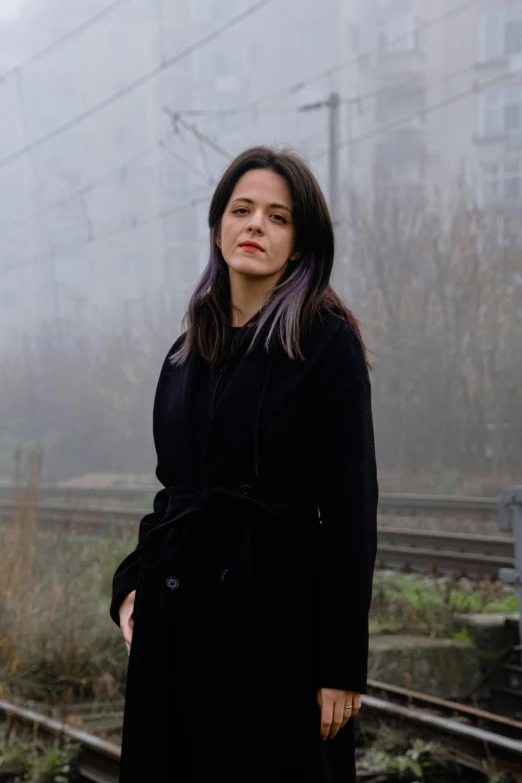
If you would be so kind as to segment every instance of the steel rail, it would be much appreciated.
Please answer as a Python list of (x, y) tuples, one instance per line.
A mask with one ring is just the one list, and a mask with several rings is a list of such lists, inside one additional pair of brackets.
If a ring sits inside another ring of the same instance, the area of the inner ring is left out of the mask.
[[(406, 698), (410, 706), (406, 706), (368, 694), (362, 695), (363, 719), (368, 712), (403, 720), (419, 729), (427, 730), (430, 736), (445, 737), (440, 742), (451, 749), (469, 766), (479, 769), (493, 757), (499, 769), (515, 773), (515, 780), (522, 780), (516, 773), (522, 768), (522, 741), (450, 718), (432, 713), (418, 707), (416, 703), (426, 704), (430, 707), (448, 711), (453, 715), (482, 720), (511, 728), (522, 729), (522, 723), (454, 702), (371, 680), (367, 683), (370, 689), (382, 692), (387, 696)], [(80, 775), (92, 783), (117, 783), (121, 749), (116, 745), (83, 731), (78, 730), (65, 723), (20, 706), (0, 700), (0, 713), (14, 720), (54, 736), (66, 736), (78, 742), (82, 747), (76, 763)]]
[(452, 551), (470, 553), (475, 552), (479, 554), (512, 558), (514, 543), (512, 536), (502, 535), (489, 535), (453, 533), (437, 531), (411, 530), (406, 528), (386, 527), (379, 527), (379, 543), (391, 546), (419, 546), (423, 548), (440, 549), (447, 552), (449, 545)]
[[(401, 510), (406, 513), (427, 512), (449, 512), (459, 514), (484, 515), (496, 518), (498, 507), (497, 497), (454, 496), (450, 495), (393, 493), (381, 492), (379, 499), (379, 511), (383, 513), (396, 513)], [(141, 502), (145, 496), (154, 494), (162, 487), (155, 485), (110, 487), (106, 486), (83, 486), (42, 484), (39, 489), (40, 498), (47, 500), (61, 499), (66, 501), (89, 500), (107, 498), (128, 502)], [(15, 490), (11, 484), (2, 484), (0, 488), (0, 499), (11, 499)]]
[[(447, 548), (448, 541), (452, 543), (454, 551), (475, 551), (484, 555), (484, 546), (488, 547), (487, 553), (506, 556), (512, 552), (513, 538), (510, 536), (451, 533), (437, 531), (413, 530), (395, 527), (381, 527), (378, 533), (382, 542), (399, 545), (405, 542), (411, 545), (411, 539), (430, 548)], [(98, 506), (90, 505), (72, 505), (68, 503), (41, 501), (36, 506), (43, 519), (54, 519), (63, 520), (67, 518), (100, 524), (105, 520), (121, 523), (138, 523), (148, 510), (129, 506), (113, 505)], [(0, 518), (11, 518), (16, 511), (23, 510), (23, 504), (0, 498)]]
[(433, 714), (429, 712), (412, 707), (400, 705), (368, 695), (361, 696), (363, 706), (373, 707), (382, 712), (406, 718), (409, 722), (422, 723), (445, 732), (463, 737), (474, 742), (487, 745), (491, 748), (510, 752), (519, 757), (522, 764), (522, 742), (490, 731), (465, 724), (455, 720)]
[(410, 704), (419, 702), (449, 713), (462, 715), (479, 723), (485, 722), (489, 724), (493, 724), (517, 730), (522, 738), (522, 722), (505, 716), (453, 701), (386, 683), (371, 679), (367, 680), (368, 690), (383, 693), (404, 699)]
[(362, 705), (365, 709), (372, 710), (380, 716), (384, 715), (397, 719), (403, 720), (424, 732), (431, 738), (436, 737), (443, 747), (453, 747), (457, 755), (464, 753), (467, 761), (466, 765), (478, 770), (484, 771), (485, 765), (489, 764), (493, 757), (497, 771), (502, 773), (509, 772), (517, 782), (522, 780), (522, 742), (493, 732), (472, 726), (413, 707), (402, 705), (369, 695), (362, 695)]
[(32, 710), (0, 700), (0, 712), (10, 718), (54, 736), (65, 736), (78, 742), (82, 747), (76, 765), (81, 776), (94, 783), (117, 783), (121, 751), (120, 747), (93, 735), (75, 728), (61, 721), (49, 717)]
[[(443, 572), (461, 576), (497, 578), (499, 569), (514, 567), (514, 542), (512, 536), (486, 536), (474, 534), (435, 532), (392, 527), (380, 527), (377, 558), (378, 567), (413, 568)], [(63, 532), (69, 535), (104, 536), (119, 535), (119, 531), (127, 529), (129, 533), (134, 532), (146, 511), (131, 507), (111, 506), (73, 506), (42, 501), (36, 506), (39, 529), (43, 531)], [(0, 524), (10, 524), (19, 510), (23, 513), (23, 507), (12, 501), (0, 500)]]

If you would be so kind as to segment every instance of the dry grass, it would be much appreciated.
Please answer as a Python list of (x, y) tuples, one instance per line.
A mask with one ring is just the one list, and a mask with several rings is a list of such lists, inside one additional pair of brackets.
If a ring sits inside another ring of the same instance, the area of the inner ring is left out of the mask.
[(80, 699), (113, 699), (122, 696), (127, 657), (121, 634), (109, 618), (108, 612), (112, 575), (117, 565), (132, 546), (131, 542), (112, 539), (87, 539), (68, 533), (45, 533), (38, 530), (37, 503), (42, 464), (42, 450), (36, 449), (29, 455), (25, 468), (26, 483), (22, 484), (22, 461), (19, 453), (15, 463), (15, 499), (20, 503), (9, 525), (0, 531), (2, 557), (0, 575), (0, 696), (7, 699), (28, 698), (63, 704)]

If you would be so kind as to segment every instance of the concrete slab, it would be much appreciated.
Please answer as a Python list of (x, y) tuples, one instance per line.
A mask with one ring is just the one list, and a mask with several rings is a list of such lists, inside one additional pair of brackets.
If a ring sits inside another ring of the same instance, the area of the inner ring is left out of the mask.
[(369, 678), (448, 699), (464, 699), (476, 686), (481, 676), (481, 669), (479, 652), (474, 645), (464, 641), (408, 635), (395, 635), (378, 634), (370, 636)]

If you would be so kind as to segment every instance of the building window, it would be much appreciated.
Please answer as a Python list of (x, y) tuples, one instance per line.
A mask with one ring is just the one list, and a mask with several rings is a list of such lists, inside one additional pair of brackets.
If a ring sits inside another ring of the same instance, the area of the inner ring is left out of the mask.
[(349, 23), (346, 27), (346, 47), (348, 52), (355, 54), (359, 54), (360, 50), (360, 31), (359, 27), (355, 24)]
[(214, 56), (214, 72), (217, 77), (227, 76), (227, 57), (226, 52), (222, 51), (217, 51)]
[(425, 107), (425, 88), (421, 86), (404, 84), (399, 85), (378, 90), (376, 105), (376, 121), (380, 123), (387, 122), (407, 114), (414, 113), (421, 113)]
[(522, 86), (511, 86), (487, 91), (480, 97), (480, 130), (482, 136), (511, 135), (522, 135)]
[(519, 18), (513, 18), (507, 21), (505, 29), (505, 51), (507, 56), (509, 56), (522, 53), (522, 9), (519, 12)]
[(76, 245), (85, 241), (86, 235), (86, 229), (85, 220), (74, 218), (61, 218), (49, 223), (47, 229), (50, 242), (55, 246), (66, 248)]
[(513, 162), (504, 162), (504, 199), (507, 203), (514, 204), (521, 204), (522, 189), (521, 185), (522, 169), (519, 161)]
[(515, 205), (522, 205), (522, 160), (520, 161), (505, 161), (483, 164), (482, 168), (481, 189), (481, 201), (483, 206), (489, 206), (497, 204)]
[(127, 297), (122, 299), (122, 317), (125, 330), (130, 334), (134, 334), (139, 331), (143, 316), (144, 311), (143, 300), (136, 297)]
[(54, 258), (53, 262), (54, 276), (56, 283), (67, 286), (69, 288), (81, 290), (89, 281), (90, 265), (85, 257), (59, 255)]
[[(189, 5), (190, 21), (193, 24), (200, 24), (219, 23), (225, 21), (222, 17), (225, 6), (208, 0), (191, 0)], [(231, 19), (242, 11), (245, 5), (244, 0), (227, 0), (226, 7), (226, 15), (225, 20)]]
[(139, 278), (141, 271), (141, 266), (140, 257), (138, 253), (127, 253), (123, 255), (122, 262), (122, 272), (127, 275), (135, 279)]
[(117, 130), (116, 136), (116, 140), (118, 145), (126, 145), (130, 144), (133, 140), (134, 135), (133, 132), (133, 128), (130, 126), (120, 126)]
[(1, 309), (2, 313), (9, 312), (13, 312), (17, 311), (19, 302), (18, 301), (19, 298), (17, 292), (13, 289), (8, 289), (0, 292), (0, 301)]
[(390, 54), (414, 51), (418, 49), (418, 38), (417, 21), (414, 14), (409, 13), (407, 14), (398, 14), (393, 16), (381, 23), (378, 29), (378, 45), (381, 54)]
[(522, 5), (513, 8), (496, 10), (484, 13), (482, 17), (480, 50), (482, 61), (491, 61), (504, 59), (522, 53)]

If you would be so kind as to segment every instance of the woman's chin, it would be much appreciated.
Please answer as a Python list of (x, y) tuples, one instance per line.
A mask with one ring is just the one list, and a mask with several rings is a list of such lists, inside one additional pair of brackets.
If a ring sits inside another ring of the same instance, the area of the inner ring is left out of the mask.
[(263, 263), (254, 259), (243, 259), (229, 263), (229, 269), (237, 275), (241, 275), (250, 278), (257, 278), (269, 276), (274, 273), (267, 270)]

